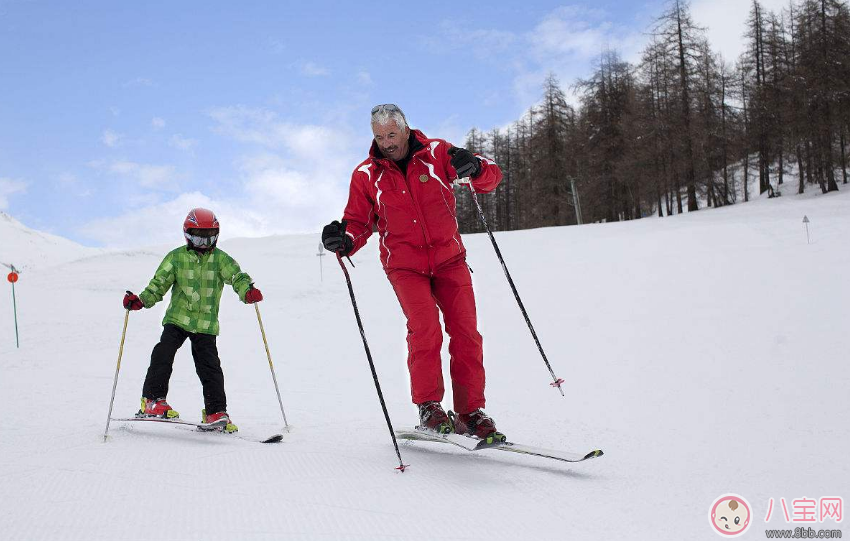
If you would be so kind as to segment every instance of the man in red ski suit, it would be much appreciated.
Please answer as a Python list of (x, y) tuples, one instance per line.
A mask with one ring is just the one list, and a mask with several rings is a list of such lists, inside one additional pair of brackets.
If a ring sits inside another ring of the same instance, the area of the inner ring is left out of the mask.
[[(475, 192), (484, 193), (494, 190), (502, 179), (502, 173), (496, 164), (465, 149), (453, 147), (444, 140), (427, 138), (420, 130), (411, 130), (402, 111), (392, 103), (373, 107), (371, 120), (374, 139), (367, 159), (357, 166), (352, 175), (349, 198), (341, 222), (335, 221), (324, 228), (322, 238), (325, 249), (350, 256), (361, 249), (376, 228), (380, 245), (380, 259), (407, 319), (408, 364), (413, 402), (419, 406), (420, 426), (442, 433), (455, 432), (490, 440), (504, 440), (504, 436), (496, 430), (494, 421), (481, 410), (485, 405), (482, 338), (477, 329), (475, 299), (464, 247), (458, 228), (452, 180), (468, 177)], [(437, 309), (442, 312), (446, 330), (449, 336), (450, 370), (456, 416), (449, 417), (441, 406), (444, 390), (440, 352), (443, 338)]]

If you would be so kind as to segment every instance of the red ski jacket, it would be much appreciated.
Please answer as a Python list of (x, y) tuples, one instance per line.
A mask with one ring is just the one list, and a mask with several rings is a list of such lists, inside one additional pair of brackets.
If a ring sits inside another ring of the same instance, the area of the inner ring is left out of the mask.
[[(352, 175), (349, 198), (343, 217), (347, 222), (346, 233), (354, 240), (351, 255), (363, 247), (375, 227), (380, 239), (380, 260), (386, 272), (396, 269), (407, 269), (429, 275), (444, 262), (465, 253), (456, 218), (456, 204), (451, 179), (457, 179), (457, 173), (450, 163), (448, 152), (452, 145), (441, 139), (429, 139), (420, 130), (411, 130), (415, 140), (411, 145), (406, 176), (394, 161), (385, 158), (373, 140), (369, 158), (356, 167)], [(494, 190), (503, 177), (498, 165), (479, 155), (482, 169), (478, 177), (472, 180), (474, 191), (484, 193)]]

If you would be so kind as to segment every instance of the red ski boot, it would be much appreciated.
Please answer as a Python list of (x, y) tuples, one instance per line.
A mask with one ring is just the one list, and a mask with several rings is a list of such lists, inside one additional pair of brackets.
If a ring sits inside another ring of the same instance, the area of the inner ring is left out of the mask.
[(452, 425), (448, 416), (441, 406), (439, 402), (433, 401), (429, 401), (418, 405), (420, 420), (420, 427), (428, 429), (442, 434), (446, 434), (452, 432)]
[(496, 430), (494, 421), (480, 409), (477, 409), (472, 412), (464, 414), (454, 414), (453, 419), (454, 429), (457, 434), (472, 436), (484, 440), (489, 444), (502, 442), (506, 441), (506, 436)]
[(166, 419), (174, 419), (179, 418), (179, 413), (171, 408), (171, 406), (167, 403), (165, 398), (161, 398), (154, 400), (142, 397), (140, 411), (136, 413), (136, 417), (156, 417)]
[(238, 427), (231, 422), (229, 415), (225, 412), (220, 412), (208, 415), (207, 416), (205, 408), (202, 412), (202, 423), (209, 424), (225, 419), (227, 424), (222, 429), (216, 429), (228, 433), (233, 433), (238, 431)]

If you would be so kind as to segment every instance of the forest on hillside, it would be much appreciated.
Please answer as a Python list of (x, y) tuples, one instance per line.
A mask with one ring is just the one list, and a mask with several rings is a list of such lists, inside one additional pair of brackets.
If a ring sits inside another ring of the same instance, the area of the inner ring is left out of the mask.
[[(478, 198), (492, 230), (510, 230), (581, 223), (637, 219), (648, 215), (668, 216), (701, 208), (726, 206), (767, 192), (773, 198), (791, 170), (801, 173), (794, 177), (796, 194), (814, 188), (826, 193), (847, 184), (847, 150), (850, 121), (850, 11), (846, 0), (789, 0), (788, 7), (777, 13), (765, 10), (758, 0), (752, 0), (747, 23), (745, 52), (733, 63), (712, 50), (704, 29), (694, 23), (687, 0), (673, 0), (649, 30), (650, 38), (637, 64), (626, 63), (614, 49), (602, 54), (593, 73), (573, 84), (580, 104), (570, 105), (558, 79), (551, 74), (545, 82), (541, 101), (506, 129), (470, 130), (465, 146), (494, 160), (503, 168), (504, 181), (492, 195)], [(462, 233), (484, 230), (469, 190), (457, 187), (458, 219)], [(748, 186), (756, 177), (759, 194), (750, 193)]]

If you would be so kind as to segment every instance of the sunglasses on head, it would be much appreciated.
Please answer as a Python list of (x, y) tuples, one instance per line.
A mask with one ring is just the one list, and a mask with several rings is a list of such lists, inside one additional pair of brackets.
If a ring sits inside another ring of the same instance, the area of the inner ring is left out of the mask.
[(398, 112), (403, 114), (401, 110), (397, 105), (393, 104), (381, 104), (376, 106), (372, 108), (371, 113), (373, 115), (380, 111)]

